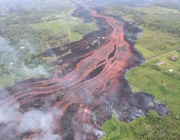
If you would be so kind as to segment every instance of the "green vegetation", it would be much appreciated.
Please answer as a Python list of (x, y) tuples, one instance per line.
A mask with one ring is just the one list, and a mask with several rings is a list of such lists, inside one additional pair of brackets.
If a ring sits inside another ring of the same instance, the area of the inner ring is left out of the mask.
[[(168, 72), (169, 69), (172, 69), (173, 70), (173, 74), (178, 75), (176, 76), (180, 77), (180, 62), (178, 58), (176, 61), (171, 60), (171, 57), (174, 56), (180, 56), (176, 50), (173, 51), (169, 52), (153, 58), (149, 60), (147, 60), (147, 64), (150, 64), (155, 66), (159, 68), (159, 70), (161, 70), (163, 72)], [(158, 63), (163, 62), (165, 63), (161, 65), (161, 64)]]
[(54, 101), (58, 100), (59, 99), (64, 96), (64, 93), (61, 91), (59, 90), (57, 91), (51, 95), (51, 99)]
[[(47, 1), (39, 0), (41, 1), (34, 2), (21, 7), (22, 10), (16, 12), (16, 3), (12, 3), (13, 10), (9, 7), (0, 10), (1, 12), (6, 14), (0, 17), (0, 35), (1, 33), (0, 42), (0, 74), (1, 88), (6, 86), (11, 85), (15, 82), (31, 78), (48, 77), (51, 70), (49, 66), (55, 67), (49, 63), (57, 61), (57, 58), (46, 58), (42, 57), (42, 53), (46, 50), (51, 48), (56, 47), (62, 46), (68, 43), (80, 40), (84, 35), (92, 31), (97, 30), (97, 27), (95, 21), (91, 23), (84, 23), (83, 19), (76, 18), (71, 16), (76, 7), (75, 6), (79, 1), (72, 0), (62, 1), (54, 0), (56, 1), (45, 0)], [(60, 72), (55, 72), (57, 77)], [(5, 80), (4, 79), (5, 77), (9, 77)], [(67, 55), (66, 52), (63, 56)]]
[(130, 123), (126, 124), (113, 117), (112, 119), (107, 121), (102, 128), (106, 135), (102, 140), (117, 140), (123, 139), (134, 140), (139, 139), (143, 140), (160, 139), (158, 140), (170, 139), (168, 140), (176, 139), (178, 140), (180, 137), (179, 133), (180, 127), (180, 113), (179, 108), (180, 104), (179, 100), (180, 96), (179, 92), (180, 90), (180, 78), (175, 76), (173, 73), (166, 72), (154, 66), (153, 63), (159, 62), (159, 60), (152, 60), (152, 62), (148, 62), (147, 64), (143, 64), (139, 67), (131, 70), (127, 73), (127, 79), (130, 83), (132, 89), (134, 93), (141, 91), (153, 94), (156, 98), (156, 102), (164, 104), (169, 108), (170, 112), (167, 116), (159, 116), (156, 112), (152, 111), (146, 116), (141, 117), (137, 119)]
[(180, 13), (178, 10), (157, 6), (149, 6), (134, 8), (115, 5), (111, 5), (111, 6), (105, 13), (120, 15), (124, 18), (130, 20), (137, 22), (143, 30), (141, 37), (136, 43), (136, 47), (143, 55), (146, 59), (146, 63), (143, 64), (139, 67), (133, 69), (128, 72), (126, 76), (134, 93), (141, 91), (154, 95), (157, 103), (161, 103), (166, 105), (170, 111), (167, 116), (159, 116), (156, 112), (152, 111), (146, 116), (138, 118), (130, 123), (126, 124), (119, 122), (117, 118), (115, 117), (105, 123), (102, 129), (107, 135), (101, 139), (104, 140), (115, 140), (113, 139), (121, 140), (119, 139), (126, 140), (124, 139), (133, 140), (150, 140), (154, 139), (163, 140), (165, 139), (170, 140), (176, 140), (180, 139), (180, 135), (178, 130), (180, 130), (180, 113), (179, 108), (180, 104), (179, 102), (180, 96), (179, 91), (180, 93), (180, 60), (172, 61), (172, 56), (180, 57), (179, 49), (180, 47), (180, 21), (179, 17)]
[(107, 135), (100, 140), (155, 140), (153, 139), (161, 140), (165, 140), (163, 139), (170, 140), (177, 140), (180, 138), (178, 129), (179, 130), (180, 129), (179, 124), (179, 114), (177, 115), (171, 113), (171, 115), (165, 116), (160, 116), (155, 112), (151, 111), (147, 116), (143, 116), (128, 124), (127, 124), (123, 122), (119, 122), (119, 120), (118, 119), (114, 117), (110, 120), (106, 121), (102, 129), (106, 134)]
[(159, 54), (163, 52), (165, 52), (171, 49), (176, 48), (180, 46), (180, 41), (178, 36), (176, 35), (172, 35), (168, 33), (166, 33), (159, 31), (158, 30), (154, 31), (153, 30), (148, 28), (149, 27), (143, 27), (144, 31), (141, 37), (137, 42), (136, 47), (143, 55), (146, 58), (148, 58), (155, 55)]
[(125, 122), (121, 122), (117, 119), (116, 115), (113, 115), (112, 119), (107, 121), (106, 122), (103, 126), (102, 128), (105, 133), (106, 133), (106, 137), (104, 137), (100, 140), (121, 140), (119, 139), (126, 140), (130, 140), (134, 138), (133, 134), (131, 130), (130, 128), (129, 130), (130, 124), (124, 123)]
[(150, 6), (134, 8), (116, 5), (111, 5), (110, 9), (104, 12), (107, 14), (113, 14), (122, 16), (124, 19), (131, 20), (136, 22), (140, 25), (143, 30), (143, 33), (141, 37), (137, 42), (136, 47), (144, 56), (146, 58), (148, 58), (154, 55), (156, 55), (160, 53), (165, 52), (171, 49), (175, 48), (180, 47), (180, 39), (179, 41), (180, 33), (180, 20), (179, 15), (180, 17), (180, 13), (178, 10), (174, 9), (170, 9), (162, 7), (154, 6)]
[(0, 76), (0, 82), (1, 80), (0, 89), (1, 89), (10, 85), (14, 84), (15, 79), (16, 75), (14, 74), (7, 74), (9, 75), (4, 75)]
[[(179, 84), (180, 86), (180, 79), (175, 76), (171, 73), (161, 71), (155, 67), (150, 63), (148, 63), (140, 66), (140, 67), (130, 70), (127, 75), (127, 78), (130, 83), (132, 89), (134, 93), (141, 91), (153, 94), (156, 98), (156, 102), (166, 104), (170, 111), (170, 113), (166, 116), (159, 116), (156, 112), (152, 111), (146, 116), (141, 117), (130, 123), (126, 124), (120, 121), (114, 117), (110, 120), (105, 123), (102, 129), (106, 133), (106, 137), (102, 138), (102, 140), (121, 140), (119, 139), (126, 140), (124, 139), (133, 140), (140, 139), (145, 140), (158, 139), (162, 140), (167, 139), (171, 140), (180, 138), (179, 132), (180, 126), (180, 113), (179, 108), (180, 104), (179, 101), (180, 95), (179, 93), (180, 89)], [(157, 61), (152, 61), (152, 63), (159, 62)]]
[(142, 12), (146, 14), (153, 14), (151, 15), (158, 14), (162, 15), (175, 14), (180, 14), (180, 11), (176, 10), (177, 9), (173, 9), (157, 6), (142, 6), (134, 9), (138, 10), (136, 11)]

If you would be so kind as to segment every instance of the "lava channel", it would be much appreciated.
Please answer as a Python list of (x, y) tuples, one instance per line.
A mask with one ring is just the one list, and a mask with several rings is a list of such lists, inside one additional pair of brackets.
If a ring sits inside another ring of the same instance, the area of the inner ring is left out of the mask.
[[(147, 114), (150, 110), (154, 110), (161, 115), (165, 115), (169, 112), (165, 105), (155, 103), (153, 95), (141, 92), (134, 94), (131, 90), (128, 83), (124, 77), (126, 70), (140, 64), (140, 58), (130, 43), (126, 41), (124, 32), (126, 23), (123, 21), (118, 20), (113, 17), (99, 14), (88, 6), (88, 1), (81, 4), (84, 8), (85, 11), (89, 11), (91, 13), (92, 17), (105, 20), (109, 28), (96, 32), (96, 35), (90, 35), (77, 42), (66, 45), (73, 53), (69, 57), (68, 62), (75, 62), (77, 59), (74, 69), (62, 77), (45, 79), (29, 80), (16, 84), (0, 91), (0, 113), (5, 115), (0, 116), (0, 139), (19, 140), (19, 139), (26, 140), (56, 139), (69, 140), (97, 140), (105, 135), (101, 128), (105, 121), (111, 118), (113, 113), (116, 113), (120, 121), (129, 122), (140, 116)], [(86, 52), (83, 48), (88, 44), (86, 43), (95, 39), (99, 37), (105, 37), (104, 42), (93, 47)], [(46, 55), (50, 56), (54, 54), (57, 55), (62, 54), (56, 50), (53, 54), (53, 49), (46, 51)], [(68, 59), (64, 58), (65, 62)]]

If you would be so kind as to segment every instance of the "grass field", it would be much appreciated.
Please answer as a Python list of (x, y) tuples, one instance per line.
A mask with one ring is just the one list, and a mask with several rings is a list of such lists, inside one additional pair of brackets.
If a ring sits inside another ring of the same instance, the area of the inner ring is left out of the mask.
[[(84, 35), (93, 30), (97, 30), (97, 27), (94, 21), (94, 23), (89, 23), (87, 24), (83, 22), (83, 19), (75, 18), (61, 18), (57, 20), (52, 20), (47, 22), (45, 21), (41, 23), (37, 23), (30, 25), (32, 26), (34, 30), (39, 31), (39, 32), (45, 30), (50, 30), (53, 34), (58, 36), (58, 34), (66, 34), (70, 42), (72, 42), (80, 40), (82, 37)], [(83, 26), (84, 33), (82, 34), (81, 34), (75, 30), (77, 30), (76, 27), (81, 27), (79, 26)]]
[(179, 109), (180, 103), (179, 101), (180, 97), (180, 79), (175, 77), (169, 73), (169, 74), (155, 69), (149, 64), (152, 62), (147, 62), (147, 64), (143, 64), (142, 66), (135, 68), (129, 71), (126, 76), (134, 93), (142, 91), (151, 94), (155, 96), (155, 101), (158, 103), (165, 104), (171, 112), (166, 116), (158, 116), (155, 112), (151, 112), (146, 116), (141, 117), (132, 122), (127, 124), (120, 122), (114, 117), (110, 120), (105, 123), (102, 128), (106, 135), (102, 140), (138, 140), (157, 139), (161, 140), (166, 139), (180, 139), (179, 131), (175, 131), (180, 129), (180, 113)]
[(168, 57), (171, 57), (172, 55), (176, 55), (180, 57), (180, 53), (179, 52), (175, 50), (176, 51), (167, 52), (169, 53), (163, 54), (161, 55), (156, 57), (146, 61), (148, 62), (146, 63), (150, 63), (154, 65), (157, 65), (158, 62), (164, 62), (165, 64), (158, 66), (161, 70), (168, 72), (169, 69), (173, 69), (174, 72), (180, 75), (180, 60), (174, 61), (168, 59)]
[(180, 38), (179, 40), (180, 32), (180, 20), (179, 15), (180, 17), (180, 13), (178, 10), (174, 9), (170, 9), (162, 7), (156, 6), (144, 6), (135, 8), (123, 6), (113, 5), (111, 7), (110, 5), (108, 10), (103, 13), (108, 14), (113, 14), (118, 16), (122, 16), (123, 19), (128, 20), (134, 21), (140, 24), (140, 26), (143, 30), (143, 32), (140, 38), (137, 42), (136, 44), (136, 48), (142, 53), (145, 58), (147, 58), (153, 55), (156, 55), (160, 53), (165, 52), (171, 49), (175, 48), (180, 47)]
[(135, 8), (135, 10), (148, 14), (158, 14), (162, 15), (167, 14), (173, 14), (171, 13), (176, 14), (180, 14), (180, 12), (179, 11), (175, 9), (171, 9), (157, 6), (140, 6), (142, 7)]
[[(36, 15), (35, 11), (30, 12), (26, 12), (19, 14), (9, 15), (6, 17), (0, 17), (1, 24), (0, 25), (0, 31), (5, 39), (6, 43), (9, 48), (8, 50), (1, 52), (1, 48), (0, 51), (1, 54), (0, 59), (0, 88), (5, 87), (14, 83), (18, 81), (27, 79), (28, 78), (38, 78), (44, 75), (39, 74), (39, 70), (33, 69), (40, 66), (42, 66), (45, 72), (51, 69), (48, 66), (49, 60), (44, 59), (41, 55), (45, 50), (50, 48), (63, 46), (68, 43), (80, 40), (85, 35), (93, 31), (98, 30), (98, 28), (95, 21), (91, 23), (84, 23), (84, 20), (76, 17), (72, 17), (71, 15), (75, 9), (74, 7), (60, 13), (55, 12), (51, 12), (51, 8), (47, 10), (47, 14), (46, 11), (41, 5), (38, 6), (45, 11), (45, 13), (42, 11)], [(22, 65), (37, 72), (31, 73), (31, 75), (27, 74), (22, 67)], [(21, 74), (17, 74), (17, 71), (21, 71), (22, 69)], [(23, 46), (26, 49), (18, 49)], [(13, 63), (12, 67), (9, 63)], [(35, 6), (37, 10), (39, 8)]]
[[(164, 104), (168, 107), (170, 111), (167, 116), (160, 116), (156, 113), (152, 111), (146, 116), (141, 117), (128, 124), (124, 124), (123, 122), (118, 122), (117, 118), (113, 117), (112, 119), (107, 121), (102, 128), (105, 133), (106, 131), (106, 136), (101, 139), (104, 140), (140, 140), (154, 139), (163, 140), (176, 140), (180, 139), (179, 131), (180, 129), (180, 113), (179, 109), (180, 105), (179, 98), (180, 100), (180, 60), (172, 61), (167, 58), (173, 55), (176, 55), (180, 57), (180, 53), (175, 50), (169, 52), (168, 51), (174, 48), (180, 47), (180, 41), (179, 36), (170, 29), (175, 28), (172, 30), (178, 30), (180, 26), (180, 21), (179, 14), (180, 14), (178, 10), (171, 9), (155, 6), (150, 7), (146, 6), (147, 7), (129, 8), (127, 9), (131, 11), (127, 13), (124, 9), (128, 7), (120, 7), (119, 11), (115, 13), (121, 15), (123, 18), (134, 21), (139, 22), (133, 13), (142, 12), (140, 18), (145, 22), (140, 24), (140, 25), (143, 30), (143, 32), (139, 40), (136, 42), (135, 47), (142, 53), (145, 58), (149, 58), (153, 56), (157, 56), (147, 60), (146, 63), (127, 72), (126, 77), (129, 82), (131, 88), (134, 93), (139, 92), (145, 92), (154, 95), (156, 102)], [(158, 62), (164, 62), (164, 65), (158, 65)], [(172, 73), (169, 72), (169, 69), (173, 69)], [(116, 119), (116, 125), (114, 122)], [(124, 129), (127, 130), (129, 131), (124, 131)], [(162, 54), (164, 52), (168, 53)]]
[(136, 44), (136, 48), (142, 53), (145, 58), (147, 58), (160, 53), (168, 51), (169, 49), (173, 49), (174, 48), (180, 47), (180, 41), (178, 36), (170, 34), (171, 33), (166, 33), (161, 31), (155, 30), (150, 29), (149, 27), (144, 27), (143, 25), (143, 30), (144, 30), (140, 38), (137, 42)]

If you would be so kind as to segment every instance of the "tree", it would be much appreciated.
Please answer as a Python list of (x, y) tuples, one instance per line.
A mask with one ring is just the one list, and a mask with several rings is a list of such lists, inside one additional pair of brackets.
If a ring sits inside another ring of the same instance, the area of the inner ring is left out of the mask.
[(64, 94), (61, 90), (57, 90), (56, 92), (51, 95), (51, 99), (54, 101), (56, 101), (60, 99), (60, 97), (61, 99)]

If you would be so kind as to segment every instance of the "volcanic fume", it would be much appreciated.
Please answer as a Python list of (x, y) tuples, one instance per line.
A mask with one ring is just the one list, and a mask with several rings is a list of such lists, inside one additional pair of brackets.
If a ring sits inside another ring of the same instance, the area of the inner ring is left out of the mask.
[[(103, 131), (102, 133), (101, 127), (106, 120), (111, 118), (113, 113), (116, 113), (120, 121), (129, 122), (140, 116), (146, 114), (151, 110), (157, 111), (159, 115), (164, 115), (168, 113), (168, 110), (165, 105), (155, 103), (152, 95), (140, 92), (138, 93), (132, 93), (128, 83), (124, 77), (127, 70), (141, 63), (142, 58), (138, 52), (134, 50), (133, 43), (125, 39), (126, 33), (130, 25), (113, 17), (99, 14), (88, 6), (88, 2), (81, 3), (81, 8), (84, 7), (83, 11), (91, 13), (91, 16), (106, 24), (107, 28), (87, 35), (81, 40), (64, 46), (65, 47), (72, 50), (72, 53), (67, 56), (63, 57), (64, 62), (74, 65), (74, 69), (64, 71), (63, 76), (57, 78), (41, 79), (35, 80), (31, 79), (17, 84), (0, 91), (0, 139), (19, 140), (46, 140), (96, 140), (105, 135)], [(43, 56), (57, 56), (62, 54), (62, 50), (58, 48), (45, 51)], [(83, 9), (75, 11), (77, 15)], [(96, 42), (92, 45), (90, 42)], [(88, 45), (90, 48), (86, 49)]]

